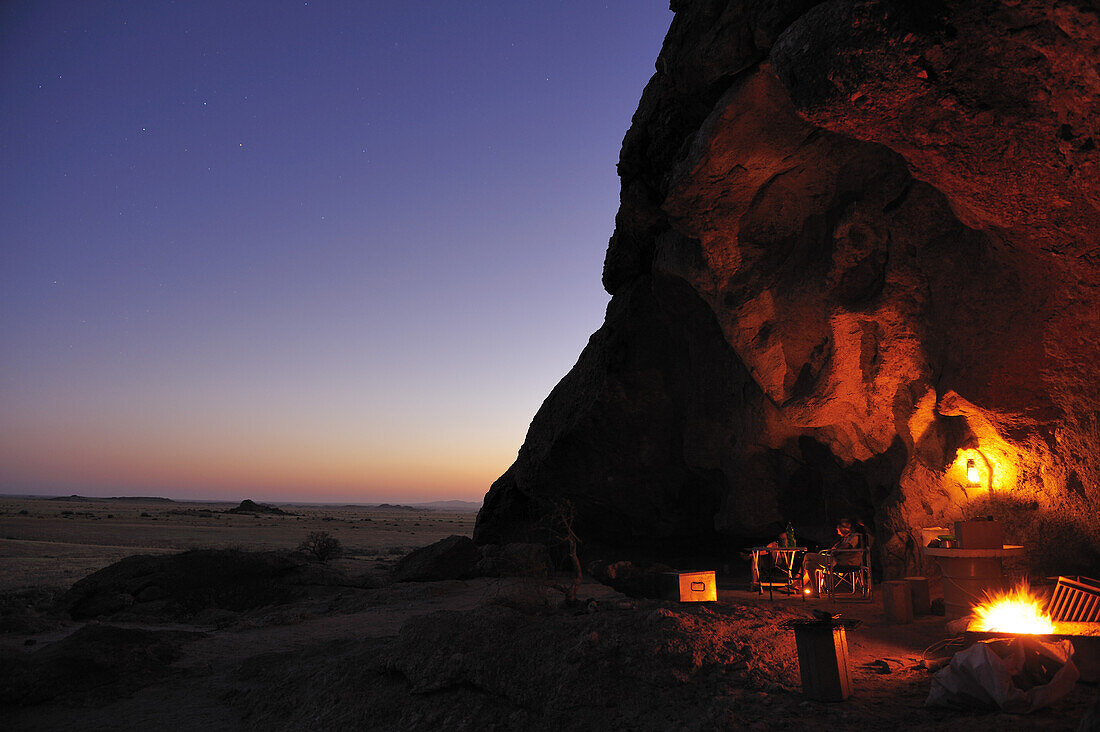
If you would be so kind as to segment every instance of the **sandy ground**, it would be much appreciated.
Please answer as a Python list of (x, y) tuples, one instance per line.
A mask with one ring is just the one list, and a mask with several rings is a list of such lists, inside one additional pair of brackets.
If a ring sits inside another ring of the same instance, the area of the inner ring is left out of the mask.
[[(355, 660), (385, 652), (407, 620), (442, 610), (461, 611), (517, 602), (516, 598), (554, 596), (548, 584), (536, 580), (482, 578), (417, 584), (391, 584), (378, 589), (333, 588), (294, 605), (247, 613), (233, 623), (203, 627), (159, 625), (154, 629), (200, 631), (204, 635), (184, 645), (171, 679), (126, 693), (83, 703), (50, 703), (8, 710), (4, 728), (34, 730), (200, 729), (204, 730), (349, 728), (317, 720), (316, 725), (295, 717), (273, 722), (271, 717), (256, 717), (255, 695), (302, 689), (303, 701), (316, 702), (309, 684), (321, 684), (360, 694), (379, 693), (381, 702), (407, 692), (392, 676), (363, 677), (392, 691), (370, 692), (339, 677), (358, 673)], [(172, 511), (228, 508), (190, 504), (115, 505), (0, 501), (0, 581), (6, 589), (33, 586), (62, 586), (127, 554), (175, 551), (196, 547), (287, 548), (296, 546), (308, 531), (327, 530), (351, 549), (344, 566), (384, 573), (402, 552), (454, 533), (471, 533), (474, 515), (345, 508), (303, 508), (293, 517), (200, 516)], [(907, 626), (886, 623), (879, 600), (868, 605), (776, 596), (775, 601), (743, 590), (747, 577), (735, 573), (721, 578), (717, 612), (749, 616), (755, 607), (775, 621), (773, 626), (752, 625), (752, 633), (791, 633), (777, 625), (784, 618), (808, 616), (813, 607), (864, 621), (848, 635), (854, 692), (848, 702), (827, 704), (806, 700), (795, 682), (747, 686), (712, 680), (683, 691), (686, 695), (704, 693), (710, 710), (727, 704), (731, 721), (700, 720), (690, 708), (673, 708), (671, 729), (908, 729), (939, 730), (1074, 729), (1097, 694), (1096, 686), (1081, 684), (1052, 708), (1024, 717), (995, 713), (962, 713), (922, 708), (932, 679), (922, 663), (926, 649), (947, 637), (943, 617), (923, 616)], [(601, 612), (652, 613), (654, 608), (684, 608), (678, 604), (628, 598), (605, 586), (586, 581), (579, 596), (596, 600)], [(0, 656), (17, 652), (29, 642), (42, 649), (84, 625), (67, 621), (37, 634), (0, 634)], [(463, 703), (503, 703), (462, 689), (439, 693), (440, 705), (452, 694)], [(394, 728), (372, 723), (368, 714), (360, 728)], [(450, 728), (421, 722), (412, 728)], [(495, 729), (511, 729), (506, 717)]]
[(345, 549), (346, 561), (354, 562), (401, 555), (454, 534), (471, 535), (476, 514), (433, 511), (352, 507), (279, 506), (294, 515), (243, 515), (223, 513), (237, 503), (203, 503), (18, 499), (0, 497), (0, 593), (37, 585), (65, 589), (75, 581), (126, 556), (184, 551), (195, 548), (238, 548), (246, 550), (293, 549), (312, 531), (324, 531), (339, 539)]

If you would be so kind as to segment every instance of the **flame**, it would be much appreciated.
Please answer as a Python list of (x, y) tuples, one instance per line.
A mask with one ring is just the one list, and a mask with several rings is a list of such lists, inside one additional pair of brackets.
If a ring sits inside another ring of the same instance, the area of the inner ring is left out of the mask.
[(985, 601), (974, 607), (968, 629), (973, 631), (988, 632), (1000, 632), (1024, 634), (1050, 634), (1055, 632), (1054, 622), (1044, 610), (1044, 600), (1040, 597), (1033, 595), (1026, 584), (1022, 584), (1011, 590), (1002, 592), (987, 597)]

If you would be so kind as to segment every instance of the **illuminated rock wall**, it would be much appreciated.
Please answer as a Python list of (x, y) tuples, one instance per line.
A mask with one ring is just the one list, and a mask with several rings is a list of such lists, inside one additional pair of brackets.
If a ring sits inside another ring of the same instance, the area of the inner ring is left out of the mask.
[[(603, 326), (535, 416), (517, 461), (489, 490), (475, 533), (480, 542), (529, 537), (554, 499), (567, 498), (576, 506), (578, 531), (596, 547), (729, 546), (774, 534), (789, 519), (809, 537), (825, 540), (838, 517), (856, 515), (875, 530), (881, 562), (890, 573), (919, 569), (919, 527), (991, 512), (1006, 522), (1010, 539), (1037, 547), (1031, 563), (1039, 572), (1100, 569), (1100, 323), (1100, 91), (1098, 14), (1079, 3), (731, 2), (674, 2), (675, 18), (620, 153), (621, 205), (605, 262), (604, 284), (613, 297)], [(979, 486), (965, 479), (966, 459), (979, 466)]]

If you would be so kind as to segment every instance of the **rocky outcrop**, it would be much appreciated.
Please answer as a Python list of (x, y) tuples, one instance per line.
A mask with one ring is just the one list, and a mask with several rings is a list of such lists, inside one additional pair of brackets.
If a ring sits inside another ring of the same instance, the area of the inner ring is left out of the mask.
[[(574, 504), (576, 531), (588, 545), (728, 546), (773, 534), (789, 520), (808, 538), (824, 540), (838, 517), (855, 514), (875, 530), (881, 560), (889, 571), (911, 571), (921, 562), (918, 529), (977, 513), (998, 515), (1011, 538), (1033, 546), (1032, 567), (1045, 571), (1100, 568), (1100, 385), (1096, 364), (1100, 354), (1100, 129), (1100, 38), (1096, 8), (1074, 2), (782, 2), (701, 0), (672, 3), (676, 15), (620, 155), (621, 205), (605, 260), (604, 283), (612, 298), (604, 324), (535, 416), (516, 462), (489, 490), (474, 535), (479, 543), (529, 539), (562, 499)], [(979, 469), (977, 485), (965, 476), (968, 459)]]
[(468, 536), (453, 535), (430, 545), (417, 549), (401, 559), (394, 569), (394, 579), (398, 582), (422, 582), (452, 579), (466, 579), (477, 576), (477, 565), (482, 556), (477, 546)]
[(237, 506), (231, 509), (227, 509), (224, 513), (239, 514), (248, 514), (253, 515), (262, 514), (285, 515), (293, 515), (277, 507), (265, 504), (256, 503), (250, 499), (245, 499)]
[(97, 618), (121, 613), (186, 620), (205, 610), (217, 609), (238, 612), (270, 605), (284, 604), (302, 596), (306, 586), (315, 585), (339, 586), (354, 584), (341, 570), (310, 562), (302, 553), (281, 551), (253, 552), (225, 549), (221, 550), (196, 550), (170, 555), (137, 555), (125, 558), (78, 581), (58, 601), (58, 609), (75, 619)]
[(513, 543), (500, 547), (489, 544), (480, 547), (481, 558), (478, 563), (476, 569), (478, 576), (489, 577), (515, 577), (546, 578), (550, 576), (554, 567), (550, 553), (546, 545), (535, 543)]
[(479, 547), (467, 536), (453, 535), (430, 545), (417, 549), (401, 559), (394, 569), (393, 577), (396, 582), (425, 582), (454, 579), (459, 580), (477, 577), (520, 577), (547, 578), (554, 567), (546, 545), (539, 543), (512, 543), (501, 546), (486, 544)]

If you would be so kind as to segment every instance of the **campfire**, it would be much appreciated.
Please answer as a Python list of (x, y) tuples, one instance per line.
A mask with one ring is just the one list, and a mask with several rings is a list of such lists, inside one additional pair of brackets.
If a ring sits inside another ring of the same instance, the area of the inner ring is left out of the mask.
[(1022, 584), (1010, 590), (998, 592), (987, 596), (985, 601), (974, 607), (972, 617), (967, 629), (971, 631), (981, 632), (1046, 635), (1056, 633), (1056, 624), (1046, 611), (1044, 598), (1033, 594), (1027, 584)]
[(1072, 642), (1074, 649), (1073, 659), (1081, 674), (1081, 678), (1091, 683), (1100, 681), (1100, 583), (1084, 578), (1060, 577), (1049, 604), (1043, 594), (1034, 592), (1024, 583), (1010, 590), (995, 592), (986, 596), (983, 602), (973, 608), (966, 634), (971, 641), (1010, 637), (1018, 635), (1040, 636), (1042, 640), (1066, 639)]

